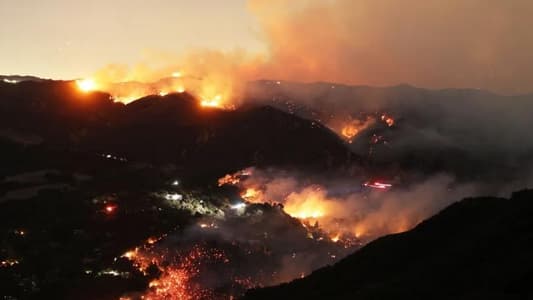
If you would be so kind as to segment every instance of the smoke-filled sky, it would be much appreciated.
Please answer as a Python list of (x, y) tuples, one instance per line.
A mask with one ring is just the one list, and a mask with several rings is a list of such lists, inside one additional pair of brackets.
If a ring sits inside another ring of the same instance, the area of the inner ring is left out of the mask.
[(301, 81), (332, 81), (352, 84), (391, 85), (406, 83), (429, 88), (458, 87), (482, 88), (505, 93), (533, 92), (533, 36), (530, 30), (533, 26), (533, 1), (527, 0), (322, 0), (157, 0), (151, 1), (129, 0), (97, 0), (87, 1), (53, 0), (44, 1), (22, 0), (0, 0), (0, 73), (22, 73), (61, 78), (85, 76), (98, 68), (111, 63), (134, 64), (148, 57), (171, 53), (176, 55), (199, 48), (227, 51), (239, 49), (261, 57), (251, 77), (246, 79), (271, 78)]

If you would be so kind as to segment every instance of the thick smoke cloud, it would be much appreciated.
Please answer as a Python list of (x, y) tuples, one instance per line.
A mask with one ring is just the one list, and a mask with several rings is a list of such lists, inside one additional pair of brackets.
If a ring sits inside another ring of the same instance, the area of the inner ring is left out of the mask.
[(270, 59), (260, 74), (263, 78), (274, 78), (298, 81), (323, 81), (375, 85), (391, 85), (406, 83), (429, 88), (452, 87), (467, 87), (480, 88), (509, 93), (532, 92), (531, 81), (533, 74), (533, 37), (530, 32), (533, 22), (529, 15), (533, 9), (533, 2), (526, 0), (499, 1), (495, 0), (450, 1), (438, 0), (421, 1), (417, 0), (397, 1), (347, 0), (314, 1), (310, 0), (249, 0), (249, 8), (257, 17), (269, 50)]
[[(253, 169), (252, 175), (239, 183), (241, 190), (253, 189), (261, 192), (247, 200), (255, 202), (280, 203), (284, 206), (284, 211), (296, 218), (310, 218), (311, 222), (318, 221), (320, 226), (332, 236), (339, 235), (354, 235), (363, 241), (368, 241), (384, 235), (408, 230), (450, 204), (465, 197), (482, 195), (488, 190), (488, 186), (480, 182), (458, 182), (452, 175), (444, 174), (439, 174), (408, 183), (393, 185), (393, 189), (389, 191), (377, 190), (362, 187), (367, 174), (351, 177), (327, 177), (316, 174), (300, 174), (299, 172), (273, 169), (263, 170)], [(504, 194), (510, 192), (507, 186), (499, 185), (490, 191)]]

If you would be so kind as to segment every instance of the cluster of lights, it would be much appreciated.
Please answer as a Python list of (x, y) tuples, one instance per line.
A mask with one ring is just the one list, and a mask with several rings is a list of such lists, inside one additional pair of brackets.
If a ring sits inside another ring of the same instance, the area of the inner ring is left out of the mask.
[(183, 200), (183, 195), (176, 193), (169, 193), (165, 195), (165, 199), (168, 200), (175, 201), (179, 201)]
[(4, 268), (9, 267), (15, 266), (16, 265), (20, 263), (19, 260), (15, 259), (8, 259), (0, 261), (0, 267)]
[(100, 156), (107, 159), (119, 161), (123, 162), (127, 162), (128, 160), (126, 158), (117, 156), (110, 154), (101, 154)]
[(11, 84), (17, 84), (18, 82), (17, 80), (13, 80), (5, 78), (4, 77), (3, 82)]

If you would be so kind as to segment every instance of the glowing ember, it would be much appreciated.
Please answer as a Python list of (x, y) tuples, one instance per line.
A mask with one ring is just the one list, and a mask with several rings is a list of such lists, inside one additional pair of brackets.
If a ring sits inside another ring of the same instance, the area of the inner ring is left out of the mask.
[(118, 207), (117, 205), (113, 204), (109, 204), (105, 206), (104, 210), (106, 214), (111, 214), (115, 213)]
[(172, 77), (176, 78), (180, 78), (182, 75), (182, 73), (178, 71), (172, 73)]
[(150, 282), (148, 289), (141, 299), (150, 299), (154, 300), (165, 299), (181, 299), (185, 300), (202, 299), (211, 299), (213, 295), (210, 290), (201, 288), (195, 281), (200, 274), (202, 265), (207, 262), (214, 261), (229, 262), (224, 252), (214, 249), (205, 249), (199, 246), (193, 246), (190, 250), (179, 253), (175, 256), (165, 253), (157, 253), (151, 248), (146, 248), (142, 249), (136, 248), (134, 250), (126, 252), (123, 256), (130, 260), (137, 269), (146, 274), (146, 270), (151, 266), (155, 266), (161, 273), (160, 277)]
[(83, 92), (90, 92), (95, 90), (96, 88), (96, 84), (94, 80), (90, 79), (82, 79), (76, 81), (77, 87)]
[(184, 93), (185, 92), (185, 88), (182, 86), (181, 86), (177, 88), (176, 91), (176, 92), (180, 93)]
[(146, 242), (147, 244), (152, 245), (159, 241), (160, 239), (161, 238), (153, 237), (149, 237)]
[(382, 114), (381, 116), (381, 120), (385, 122), (389, 127), (391, 127), (395, 124), (395, 120), (391, 117), (385, 114)]

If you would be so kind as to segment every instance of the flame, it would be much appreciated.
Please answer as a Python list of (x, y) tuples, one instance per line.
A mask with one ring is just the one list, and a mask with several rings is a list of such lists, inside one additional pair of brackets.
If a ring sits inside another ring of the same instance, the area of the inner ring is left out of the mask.
[(241, 100), (247, 82), (250, 78), (249, 74), (256, 71), (255, 67), (262, 56), (253, 55), (250, 57), (241, 51), (193, 50), (174, 55), (170, 54), (161, 55), (154, 54), (147, 57), (140, 63), (131, 65), (117, 64), (110, 64), (88, 76), (98, 83), (98, 90), (109, 93), (115, 101), (128, 103), (139, 98), (151, 95), (157, 95), (162, 91), (169, 93), (175, 92), (182, 93), (186, 91), (197, 99), (200, 106), (207, 107), (214, 107), (222, 109), (234, 109)]
[(331, 237), (330, 238), (332, 242), (336, 243), (340, 240), (341, 234), (339, 233)]
[(351, 139), (356, 136), (359, 132), (359, 129), (354, 126), (355, 125), (349, 124), (344, 127), (343, 127), (341, 132), (343, 136), (347, 138), (347, 139)]
[(97, 87), (96, 82), (92, 79), (79, 79), (81, 80), (77, 80), (76, 83), (77, 86), (81, 91), (86, 93), (89, 92), (96, 90)]
[(141, 272), (146, 275), (149, 266), (155, 266), (161, 273), (160, 277), (149, 282), (148, 289), (141, 298), (154, 300), (165, 299), (178, 299), (182, 300), (209, 299), (213, 298), (210, 290), (202, 288), (195, 282), (196, 277), (200, 274), (202, 264), (207, 261), (218, 261), (227, 262), (229, 261), (224, 252), (216, 249), (205, 249), (201, 246), (195, 245), (191, 249), (184, 251), (179, 251), (175, 257), (167, 251), (160, 253), (156, 252), (153, 247), (144, 246), (141, 248), (138, 247), (125, 253), (123, 257), (127, 258)]
[(262, 201), (262, 192), (258, 189), (250, 187), (251, 188), (246, 188), (246, 190), (240, 194), (241, 198), (242, 198), (247, 201), (253, 203), (261, 203)]
[(382, 114), (381, 116), (381, 120), (386, 123), (388, 127), (392, 127), (395, 123), (395, 120), (390, 116), (386, 114)]
[(307, 188), (299, 193), (292, 193), (285, 199), (284, 208), (285, 212), (293, 217), (300, 219), (318, 219), (330, 216), (333, 210), (336, 209), (334, 202), (328, 200), (323, 190), (315, 188)]
[(366, 119), (362, 120), (357, 119), (351, 120), (347, 122), (340, 126), (340, 130), (336, 130), (337, 126), (333, 125), (334, 126), (330, 126), (339, 133), (341, 137), (342, 137), (351, 143), (358, 134), (366, 129), (375, 123), (376, 119), (372, 116), (368, 116)]
[(200, 103), (202, 107), (208, 107), (219, 108), (223, 108), (221, 101), (222, 100), (222, 96), (221, 95), (217, 95), (212, 98), (203, 98)]
[(244, 177), (252, 175), (252, 168), (248, 168), (237, 172), (233, 174), (227, 174), (223, 177), (218, 179), (218, 186), (229, 185), (233, 185), (235, 186), (239, 184)]

